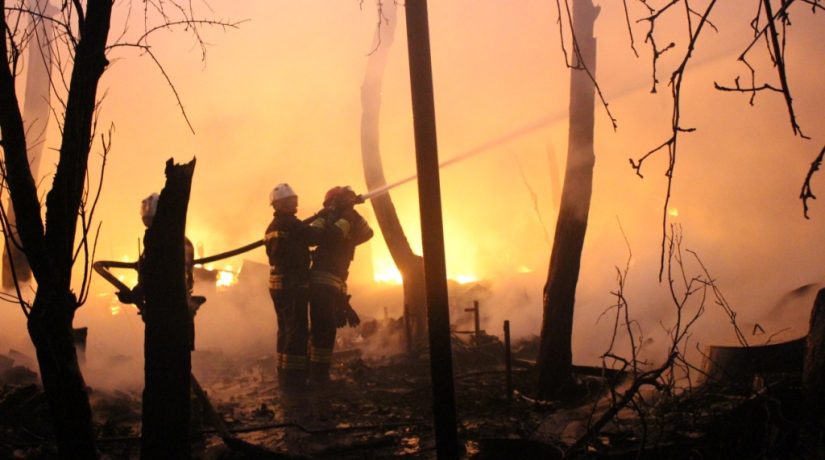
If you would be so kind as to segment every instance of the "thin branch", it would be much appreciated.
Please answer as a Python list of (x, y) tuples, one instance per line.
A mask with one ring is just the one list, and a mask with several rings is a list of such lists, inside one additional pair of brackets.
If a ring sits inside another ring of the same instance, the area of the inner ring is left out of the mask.
[[(787, 78), (784, 57), (784, 52), (779, 42), (778, 34), (772, 12), (771, 0), (763, 0), (765, 11), (767, 18), (769, 30), (769, 36), (773, 50), (774, 63), (777, 69), (790, 120), (794, 133), (805, 139), (809, 139), (802, 131), (796, 120), (789, 84)], [(792, 2), (792, 0), (787, 3), (789, 4)]]
[(811, 183), (813, 176), (820, 168), (824, 157), (825, 157), (825, 148), (824, 146), (818, 155), (811, 164), (805, 178), (800, 195), (803, 205), (803, 214), (806, 219), (810, 218), (808, 214), (809, 207), (808, 204), (808, 200), (816, 199), (816, 196), (814, 195)]

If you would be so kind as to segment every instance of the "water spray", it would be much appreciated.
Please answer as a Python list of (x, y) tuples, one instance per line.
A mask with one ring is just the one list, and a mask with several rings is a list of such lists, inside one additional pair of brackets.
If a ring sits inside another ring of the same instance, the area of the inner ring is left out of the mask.
[[(439, 169), (462, 161), (488, 151), (545, 127), (567, 118), (567, 113), (563, 112), (542, 118), (475, 147), (468, 150), (454, 157), (439, 163)], [(384, 194), (390, 190), (412, 181), (416, 179), (418, 175), (414, 174), (405, 178), (359, 195), (360, 199), (365, 201)]]

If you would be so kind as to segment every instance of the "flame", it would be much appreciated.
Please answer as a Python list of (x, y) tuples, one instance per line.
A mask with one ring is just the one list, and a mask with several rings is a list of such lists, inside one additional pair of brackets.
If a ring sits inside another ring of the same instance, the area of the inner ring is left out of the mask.
[(401, 273), (395, 267), (391, 267), (382, 271), (376, 271), (374, 274), (374, 281), (384, 284), (400, 285), (404, 282)]
[[(216, 287), (228, 287), (238, 282), (237, 281), (238, 277), (231, 265), (225, 265), (224, 269), (218, 270), (216, 283)], [(209, 267), (206, 269), (211, 271)]]
[(480, 279), (476, 276), (471, 274), (458, 274), (460, 275), (456, 275), (453, 279), (460, 284), (466, 284), (476, 282)]

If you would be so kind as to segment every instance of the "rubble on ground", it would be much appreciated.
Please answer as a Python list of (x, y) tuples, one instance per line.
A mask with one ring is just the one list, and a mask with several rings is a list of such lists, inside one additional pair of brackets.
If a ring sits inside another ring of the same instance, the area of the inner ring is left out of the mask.
[[(193, 456), (205, 459), (276, 458), (435, 458), (428, 354), (425, 350), (369, 360), (359, 351), (393, 323), (386, 321), (365, 338), (362, 334), (343, 334), (335, 357), (332, 384), (299, 392), (282, 392), (277, 385), (274, 356), (227, 356), (218, 351), (199, 350), (193, 353), (193, 374), (206, 392), (211, 403), (236, 442), (227, 442), (217, 431), (198, 402), (193, 398)], [(715, 386), (698, 387), (677, 395), (645, 395), (655, 402), (644, 416), (628, 407), (580, 450), (568, 451), (569, 458), (637, 458), (641, 450), (650, 458), (736, 457), (744, 453), (750, 458), (781, 458), (780, 452), (792, 452), (800, 458), (815, 458), (824, 451), (822, 431), (803, 420), (798, 377), (788, 376), (748, 394), (729, 393)], [(453, 341), (458, 435), (467, 458), (528, 458), (558, 458), (584, 436), (594, 418), (610, 404), (600, 377), (582, 374), (578, 379), (587, 390), (579, 401), (563, 404), (534, 399), (536, 376), (529, 363), (534, 362), (537, 338), (513, 345), (514, 355), (522, 360), (512, 375), (515, 394), (509, 401), (506, 393), (503, 346), (494, 336), (481, 336), (455, 335)], [(0, 381), (0, 458), (55, 458), (46, 401), (37, 383)], [(139, 458), (140, 394), (135, 391), (89, 390), (101, 458)], [(15, 365), (0, 359), (7, 371)]]

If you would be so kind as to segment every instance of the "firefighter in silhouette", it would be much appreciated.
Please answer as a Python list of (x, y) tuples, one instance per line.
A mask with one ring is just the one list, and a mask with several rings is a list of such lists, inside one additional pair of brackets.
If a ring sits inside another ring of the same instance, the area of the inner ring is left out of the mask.
[(321, 231), (319, 242), (312, 256), (310, 283), (310, 330), (309, 378), (313, 383), (322, 384), (329, 382), (331, 361), (337, 328), (345, 325), (356, 326), (360, 321), (357, 315), (350, 305), (346, 282), (350, 264), (354, 256), (355, 247), (369, 240), (373, 235), (373, 231), (363, 217), (354, 210), (354, 205), (363, 201), (348, 187), (336, 186), (326, 193), (323, 204), (324, 208), (310, 220), (309, 226)]
[(307, 354), (308, 334), (308, 315), (310, 252), (309, 247), (314, 244), (320, 231), (297, 218), (298, 196), (288, 184), (282, 183), (274, 187), (269, 196), (270, 203), (274, 210), (274, 216), (266, 231), (264, 241), (270, 267), (269, 284), (269, 291), (274, 304), (278, 326), (276, 347), (278, 359), (277, 366), (279, 385), (283, 391), (292, 391), (304, 389), (306, 385), (308, 358)]
[[(184, 267), (187, 305), (190, 314), (187, 333), (189, 341), (190, 350), (194, 350), (195, 337), (194, 322), (194, 317), (197, 311), (206, 300), (204, 296), (193, 296), (194, 279), (193, 275), (194, 261), (194, 247), (190, 239), (184, 238)], [(144, 307), (145, 297), (142, 280), (143, 276), (142, 269), (144, 256), (142, 253), (137, 264), (138, 284), (133, 289), (122, 289), (117, 294), (118, 299), (123, 303), (135, 304), (141, 313)], [(151, 226), (157, 211), (159, 196), (156, 192), (141, 201), (140, 213), (142, 222), (147, 228)]]

